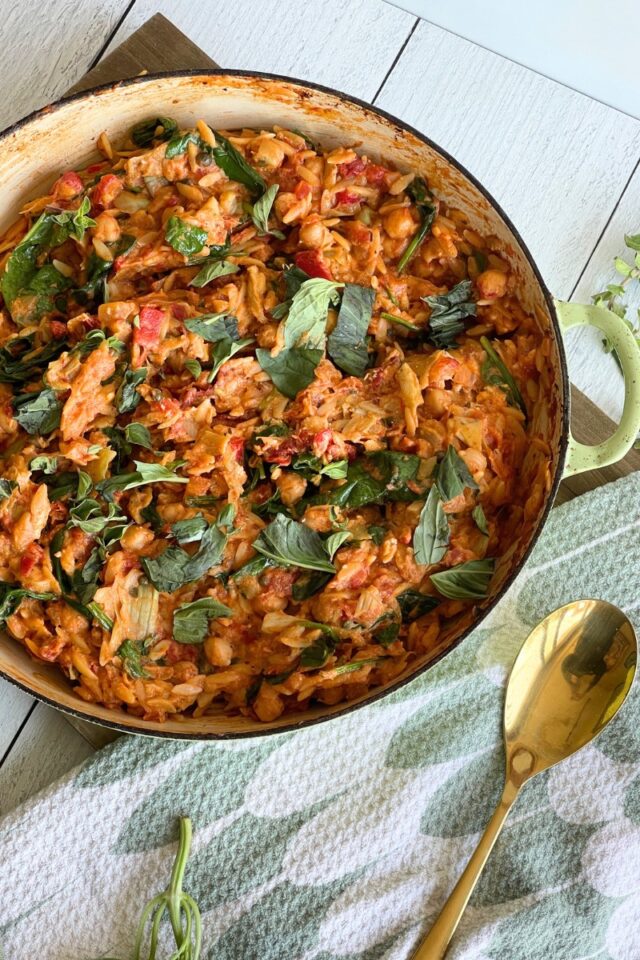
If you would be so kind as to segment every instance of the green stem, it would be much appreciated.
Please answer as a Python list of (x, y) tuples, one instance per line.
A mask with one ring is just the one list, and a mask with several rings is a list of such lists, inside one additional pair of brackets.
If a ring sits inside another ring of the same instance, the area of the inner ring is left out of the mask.
[(381, 312), (380, 316), (387, 321), (392, 322), (401, 326), (414, 332), (420, 332), (420, 328), (416, 325), (402, 318), (385, 312)]
[(436, 208), (430, 204), (422, 204), (420, 206), (423, 219), (421, 225), (404, 252), (399, 261), (397, 267), (397, 274), (400, 275), (409, 262), (413, 257), (429, 231), (430, 230), (436, 215)]
[(181, 817), (180, 822), (180, 835), (178, 851), (173, 867), (168, 892), (168, 906), (174, 937), (178, 948), (184, 940), (181, 919), (181, 910), (182, 882), (190, 849), (192, 834), (191, 822), (189, 818)]

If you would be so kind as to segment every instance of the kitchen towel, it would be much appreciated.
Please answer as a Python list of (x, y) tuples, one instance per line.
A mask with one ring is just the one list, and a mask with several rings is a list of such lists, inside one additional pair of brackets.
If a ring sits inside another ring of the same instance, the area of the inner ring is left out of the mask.
[[(504, 770), (501, 719), (505, 680), (512, 660), (532, 626), (554, 608), (575, 598), (596, 596), (620, 605), (640, 627), (640, 474), (635, 474), (555, 509), (524, 571), (501, 603), (466, 642), (425, 675), (384, 700), (339, 719), (292, 734), (208, 746), (126, 736), (0, 821), (0, 938), (5, 960), (84, 960), (103, 957), (129, 958), (138, 917), (145, 901), (166, 886), (176, 848), (178, 815), (191, 816), (195, 838), (184, 886), (199, 902), (205, 926), (203, 957), (214, 960), (405, 960), (442, 906), (497, 802)], [(448, 955), (450, 960), (640, 960), (640, 696), (637, 683), (619, 716), (595, 743), (526, 786), (488, 863)]]

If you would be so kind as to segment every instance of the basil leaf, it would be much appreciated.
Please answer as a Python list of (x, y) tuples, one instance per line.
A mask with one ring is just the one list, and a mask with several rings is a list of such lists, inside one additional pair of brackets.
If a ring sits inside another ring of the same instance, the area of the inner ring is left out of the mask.
[[(132, 127), (130, 134), (132, 141), (139, 147), (148, 146), (154, 140), (158, 140), (162, 141), (170, 139), (178, 130), (178, 126), (175, 120), (165, 117), (157, 117), (149, 120), (142, 121)], [(158, 134), (158, 128), (162, 131)]]
[(0, 502), (10, 497), (13, 491), (17, 487), (17, 483), (15, 481), (4, 479), (0, 479)]
[(224, 276), (235, 274), (239, 271), (239, 267), (235, 264), (222, 260), (215, 260), (205, 264), (189, 283), (189, 285), (200, 288), (214, 280)]
[(107, 501), (111, 501), (115, 492), (133, 489), (151, 483), (162, 482), (186, 484), (189, 478), (177, 476), (169, 467), (158, 464), (154, 464), (138, 461), (133, 461), (137, 469), (133, 472), (113, 475), (97, 484), (96, 488)]
[(239, 336), (237, 319), (233, 315), (222, 313), (206, 314), (185, 320), (184, 325), (187, 330), (198, 335), (208, 342), (213, 343), (226, 339), (237, 340)]
[(435, 608), (439, 603), (439, 599), (433, 596), (424, 594), (417, 590), (410, 588), (405, 591), (396, 597), (400, 609), (403, 622), (411, 622), (425, 615)]
[(22, 600), (26, 598), (47, 601), (58, 599), (56, 594), (49, 592), (38, 592), (27, 588), (23, 588), (18, 584), (0, 582), (0, 626), (3, 626), (8, 618), (17, 610)]
[(441, 595), (452, 599), (464, 599), (483, 598), (487, 596), (489, 587), (495, 569), (495, 559), (488, 558), (486, 559), (469, 561), (447, 570), (431, 575), (430, 580)]
[(317, 669), (323, 666), (335, 648), (335, 643), (329, 636), (322, 635), (310, 645), (302, 649), (300, 659), (300, 667)]
[[(90, 256), (87, 262), (87, 280), (83, 285), (73, 291), (73, 295), (78, 302), (82, 303), (97, 299), (99, 293), (104, 292), (104, 283), (107, 275), (113, 269), (115, 260), (125, 256), (134, 246), (137, 240), (133, 235), (123, 234), (115, 244), (107, 244), (113, 255), (113, 260), (101, 259), (94, 251)], [(99, 298), (104, 300), (104, 295)], [(100, 331), (92, 331), (95, 333)]]
[(261, 195), (266, 191), (266, 184), (262, 177), (253, 169), (238, 150), (220, 133), (215, 132), (216, 144), (215, 148), (209, 148), (217, 165), (226, 175), (230, 179), (243, 184), (248, 187), (252, 194)]
[(256, 578), (267, 569), (279, 565), (267, 557), (263, 556), (257, 556), (243, 565), (231, 574), (231, 579), (238, 579), (251, 576)]
[(317, 532), (296, 521), (279, 514), (261, 533), (253, 545), (258, 552), (285, 566), (294, 566), (334, 573), (336, 569), (331, 562), (327, 548)]
[(347, 530), (341, 530), (329, 535), (324, 542), (325, 546), (330, 558), (332, 559), (339, 548), (352, 538), (351, 533)]
[(318, 477), (325, 476), (332, 479), (346, 479), (349, 462), (345, 459), (325, 464), (321, 458), (308, 453), (303, 453), (298, 455), (292, 460), (291, 467), (297, 472), (307, 479), (311, 480)]
[(332, 574), (311, 571), (303, 574), (297, 579), (292, 588), (292, 596), (294, 601), (300, 602), (313, 596), (325, 587), (332, 578)]
[(244, 338), (236, 341), (228, 339), (220, 340), (215, 346), (212, 353), (213, 366), (207, 378), (208, 382), (212, 383), (223, 364), (241, 350), (254, 342), (253, 338)]
[(373, 525), (368, 527), (368, 531), (371, 539), (376, 546), (380, 546), (382, 543), (386, 534), (385, 527)]
[(199, 378), (202, 372), (202, 366), (198, 360), (190, 359), (184, 360), (184, 366), (191, 374), (196, 381)]
[(324, 349), (327, 317), (330, 304), (338, 299), (338, 290), (344, 285), (321, 278), (311, 278), (303, 282), (292, 300), (288, 315), (283, 328), (285, 348), (300, 347), (311, 349)]
[(200, 147), (204, 147), (204, 143), (196, 132), (190, 131), (181, 135), (172, 136), (167, 145), (165, 152), (165, 159), (171, 159), (184, 153), (189, 143), (194, 143)]
[[(75, 570), (72, 576), (72, 587), (82, 603), (87, 604), (92, 600), (98, 588), (98, 579), (103, 565), (103, 561), (100, 554), (100, 548), (96, 546), (91, 552), (87, 561), (80, 567)], [(61, 543), (58, 550), (62, 545)]]
[(297, 266), (289, 266), (283, 270), (282, 275), (284, 279), (286, 291), (286, 299), (270, 311), (272, 318), (278, 320), (283, 318), (288, 313), (293, 298), (304, 282), (310, 278), (306, 272)]
[(38, 393), (31, 393), (19, 395), (13, 399), (14, 417), (23, 429), (31, 435), (43, 435), (49, 433), (58, 428), (61, 418), (62, 404), (58, 399), (56, 392), (51, 389), (45, 389)]
[(140, 423), (136, 422), (130, 422), (125, 428), (124, 435), (126, 440), (131, 444), (140, 446), (150, 450), (153, 450), (150, 432), (147, 427)]
[(141, 563), (149, 579), (159, 591), (171, 593), (185, 584), (202, 578), (211, 567), (218, 565), (221, 561), (228, 538), (214, 522), (207, 529), (202, 536), (198, 551), (192, 556), (179, 547), (169, 547), (157, 558), (142, 558)]
[(274, 201), (279, 189), (279, 184), (274, 184), (267, 188), (260, 198), (253, 205), (251, 212), (251, 217), (255, 225), (258, 229), (260, 235), (264, 235), (270, 233), (284, 240), (284, 235), (279, 231), (269, 230), (268, 220), (271, 213)]
[(269, 350), (260, 348), (256, 350), (256, 358), (260, 366), (269, 376), (278, 390), (290, 399), (294, 399), (298, 393), (310, 385), (315, 378), (315, 370), (323, 355), (323, 349), (310, 349), (293, 347), (288, 349), (283, 349), (276, 356), (272, 356)]
[(52, 340), (42, 348), (33, 349), (32, 337), (15, 337), (6, 342), (5, 346), (0, 348), (0, 383), (23, 383), (30, 380), (39, 379), (49, 363), (56, 359), (68, 347), (64, 340)]
[(42, 455), (33, 458), (29, 464), (29, 469), (32, 471), (41, 471), (47, 475), (55, 474), (58, 466), (58, 457)]
[(472, 511), (472, 516), (478, 528), (485, 536), (489, 536), (489, 532), (486, 517), (482, 507), (479, 503)]
[(444, 512), (438, 489), (435, 484), (430, 490), (420, 515), (417, 526), (414, 531), (413, 542), (414, 555), (416, 563), (423, 565), (429, 565), (439, 563), (447, 551), (449, 540), (449, 530), (447, 518)]
[(200, 541), (209, 524), (200, 512), (195, 517), (176, 522), (171, 525), (171, 532), (179, 544), (183, 544)]
[(376, 294), (372, 288), (346, 283), (335, 328), (329, 336), (327, 342), (327, 349), (329, 354), (340, 369), (353, 376), (362, 377), (367, 368), (369, 357), (366, 336), (371, 317)]
[(158, 512), (155, 502), (152, 500), (148, 505), (140, 510), (140, 515), (144, 521), (150, 524), (152, 530), (157, 533), (163, 531), (164, 523)]
[(200, 252), (206, 245), (208, 235), (206, 229), (188, 223), (175, 215), (169, 218), (165, 230), (165, 239), (176, 251), (187, 257)]
[(468, 468), (453, 446), (449, 445), (443, 459), (438, 465), (436, 473), (436, 484), (441, 497), (445, 503), (454, 499), (464, 492), (465, 487), (474, 490), (479, 489)]
[(77, 487), (77, 472), (65, 471), (63, 472), (54, 474), (50, 478), (45, 475), (43, 479), (48, 488), (49, 499), (53, 502), (58, 501), (73, 493), (74, 495)]
[(123, 526), (123, 531), (127, 523), (126, 517), (118, 513), (118, 509), (114, 503), (108, 503), (107, 515), (103, 514), (100, 504), (91, 498), (82, 500), (69, 510), (69, 526), (75, 526), (88, 534), (95, 535), (103, 531), (108, 524), (117, 523)]
[(421, 218), (421, 223), (417, 231), (412, 238), (405, 251), (398, 262), (397, 273), (401, 274), (406, 266), (416, 253), (432, 226), (437, 212), (435, 205), (431, 203), (432, 195), (424, 178), (415, 177), (406, 190), (416, 205)]
[(135, 369), (127, 367), (124, 372), (120, 385), (116, 393), (115, 401), (118, 413), (129, 413), (136, 409), (142, 398), (136, 388), (142, 383), (146, 381), (147, 373), (148, 372), (146, 367)]
[(208, 621), (213, 618), (224, 617), (230, 617), (234, 614), (230, 608), (210, 597), (206, 597), (180, 606), (173, 614), (173, 639), (177, 642), (183, 644), (198, 644), (203, 643), (206, 637), (208, 628)]
[[(387, 656), (381, 656), (377, 657), (373, 657), (352, 661), (349, 663), (339, 665), (333, 668), (336, 675), (341, 675), (357, 671), (363, 666), (370, 664), (378, 664), (389, 659)], [(386, 643), (390, 642), (388, 639)]]
[(361, 461), (356, 461), (348, 466), (346, 483), (334, 489), (326, 496), (321, 494), (318, 498), (319, 502), (328, 503), (347, 508), (356, 508), (368, 504), (381, 502), (384, 498), (385, 490), (384, 484), (373, 476), (364, 466)]
[(498, 354), (492, 347), (487, 338), (483, 336), (479, 340), (481, 345), (487, 354), (487, 358), (481, 367), (481, 375), (486, 384), (499, 386), (506, 394), (508, 402), (513, 406), (518, 406), (525, 416), (527, 416), (527, 409), (520, 391), (514, 378)]
[(133, 679), (144, 679), (150, 676), (144, 668), (142, 660), (145, 650), (145, 646), (144, 641), (139, 641), (125, 640), (120, 646), (116, 652), (122, 661), (122, 666), (125, 672)]
[(464, 329), (463, 319), (471, 316), (475, 317), (477, 313), (477, 304), (470, 299), (472, 288), (472, 281), (466, 280), (460, 282), (445, 294), (440, 295), (428, 296), (421, 298), (431, 309), (427, 337), (437, 348), (444, 348), (456, 345), (456, 338)]
[(86, 496), (92, 488), (93, 484), (92, 477), (84, 471), (78, 469), (76, 474), (77, 478), (77, 491), (76, 498), (80, 499)]

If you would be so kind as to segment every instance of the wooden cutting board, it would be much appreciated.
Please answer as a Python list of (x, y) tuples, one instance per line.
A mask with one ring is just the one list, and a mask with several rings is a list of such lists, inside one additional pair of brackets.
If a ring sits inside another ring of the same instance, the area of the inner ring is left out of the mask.
[[(218, 66), (214, 61), (161, 14), (156, 14), (87, 74), (69, 92), (77, 92), (101, 84), (134, 76), (142, 73), (184, 69), (214, 68)], [(600, 442), (613, 432), (614, 424), (602, 411), (577, 389), (572, 387), (572, 421), (577, 439), (587, 443)], [(564, 502), (580, 494), (640, 469), (640, 451), (634, 450), (618, 464), (565, 480), (560, 488), (556, 504)]]

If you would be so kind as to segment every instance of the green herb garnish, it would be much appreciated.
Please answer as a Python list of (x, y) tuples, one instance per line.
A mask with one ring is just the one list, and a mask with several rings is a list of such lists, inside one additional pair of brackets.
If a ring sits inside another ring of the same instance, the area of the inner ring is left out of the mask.
[(366, 336), (371, 317), (376, 294), (372, 288), (346, 283), (335, 328), (329, 336), (327, 342), (328, 353), (339, 368), (352, 376), (362, 377), (367, 369), (369, 358)]
[(481, 371), (482, 378), (487, 384), (500, 387), (507, 395), (508, 402), (513, 406), (518, 406), (526, 418), (527, 412), (525, 403), (515, 380), (505, 364), (491, 345), (486, 337), (482, 336), (479, 341), (488, 357), (482, 366)]
[(258, 552), (280, 564), (333, 573), (335, 569), (326, 546), (317, 532), (308, 527), (279, 513), (274, 520), (263, 530), (253, 545)]
[(431, 575), (430, 579), (440, 594), (448, 598), (454, 599), (483, 598), (487, 596), (489, 587), (495, 569), (495, 560), (490, 558), (469, 561), (452, 568)]
[(449, 530), (447, 518), (444, 511), (438, 488), (434, 485), (430, 490), (420, 515), (413, 537), (414, 556), (417, 564), (428, 565), (439, 563), (446, 553), (449, 542)]
[(202, 644), (207, 635), (208, 623), (210, 619), (222, 617), (230, 617), (234, 614), (230, 608), (210, 597), (206, 597), (186, 604), (182, 604), (173, 614), (173, 637), (176, 642), (183, 644)]
[(416, 176), (406, 189), (407, 193), (415, 203), (421, 218), (421, 224), (398, 262), (397, 273), (401, 274), (422, 243), (432, 226), (436, 215), (436, 207), (431, 201), (433, 197), (424, 178)]
[(478, 485), (472, 476), (466, 464), (457, 452), (453, 445), (449, 445), (443, 459), (438, 465), (436, 473), (436, 484), (441, 497), (445, 503), (454, 499), (464, 492), (465, 488), (477, 490)]
[(176, 251), (187, 257), (200, 252), (206, 245), (208, 236), (207, 231), (201, 227), (188, 223), (179, 217), (174, 215), (168, 219), (165, 230), (165, 239)]

